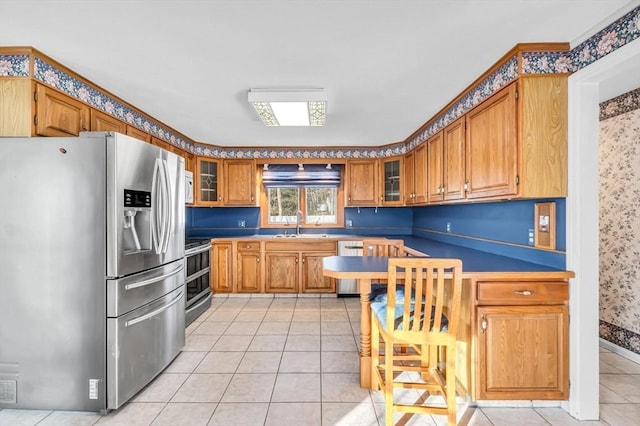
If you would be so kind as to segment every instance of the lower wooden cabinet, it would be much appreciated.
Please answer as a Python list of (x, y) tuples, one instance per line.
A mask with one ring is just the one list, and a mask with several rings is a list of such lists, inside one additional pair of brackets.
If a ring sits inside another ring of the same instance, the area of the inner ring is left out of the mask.
[(336, 293), (336, 281), (335, 279), (323, 276), (323, 266), (322, 261), (325, 256), (334, 256), (336, 252), (312, 253), (306, 252), (301, 254), (302, 260), (302, 272), (301, 287), (300, 291), (303, 293)]
[(211, 288), (213, 293), (229, 293), (233, 291), (233, 285), (232, 272), (233, 268), (232, 261), (232, 243), (229, 242), (212, 243), (211, 270), (210, 274), (211, 278)]
[(262, 280), (261, 265), (260, 258), (261, 260), (260, 241), (237, 241), (236, 269), (236, 286), (237, 292), (244, 293), (259, 293), (263, 291)]
[(265, 291), (268, 293), (298, 293), (299, 289), (300, 261), (298, 252), (274, 252), (265, 252)]
[(477, 340), (478, 344), (477, 385), (477, 399), (522, 400), (564, 400), (568, 398), (568, 282), (479, 282), (477, 296)]

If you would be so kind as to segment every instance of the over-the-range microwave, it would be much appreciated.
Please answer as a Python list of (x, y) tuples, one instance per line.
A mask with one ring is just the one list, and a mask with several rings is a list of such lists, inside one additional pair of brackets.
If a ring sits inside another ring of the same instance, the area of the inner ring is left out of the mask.
[(189, 171), (190, 170), (185, 170), (185, 203), (191, 204), (194, 200), (193, 176), (193, 172)]

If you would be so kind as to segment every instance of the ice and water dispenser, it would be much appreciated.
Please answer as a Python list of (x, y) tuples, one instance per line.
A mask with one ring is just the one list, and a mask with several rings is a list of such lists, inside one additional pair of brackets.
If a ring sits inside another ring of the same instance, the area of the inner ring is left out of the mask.
[(151, 225), (151, 193), (146, 191), (140, 191), (124, 189), (124, 198), (123, 245), (125, 254), (138, 253), (136, 252), (151, 250), (152, 246)]

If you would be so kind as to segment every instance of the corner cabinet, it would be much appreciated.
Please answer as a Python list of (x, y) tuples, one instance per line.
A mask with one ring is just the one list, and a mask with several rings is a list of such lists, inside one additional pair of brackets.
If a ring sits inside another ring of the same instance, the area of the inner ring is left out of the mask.
[(378, 160), (351, 160), (347, 162), (346, 183), (346, 206), (373, 206), (378, 205), (379, 167)]
[(412, 151), (406, 154), (404, 158), (405, 164), (405, 192), (404, 201), (406, 205), (410, 205), (423, 204), (427, 202), (428, 185), (427, 178), (427, 169), (428, 155), (427, 144), (422, 143)]
[(568, 382), (568, 283), (564, 281), (533, 281), (527, 282), (487, 281), (477, 283), (477, 330), (478, 354), (476, 399), (523, 400), (564, 400), (568, 398), (569, 387)]

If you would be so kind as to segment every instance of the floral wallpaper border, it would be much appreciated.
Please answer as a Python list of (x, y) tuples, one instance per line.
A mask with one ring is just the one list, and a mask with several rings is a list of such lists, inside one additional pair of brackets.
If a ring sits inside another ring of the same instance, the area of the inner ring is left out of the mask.
[[(501, 67), (489, 76), (438, 117), (432, 124), (406, 143), (401, 143), (383, 147), (318, 149), (293, 148), (283, 149), (228, 148), (186, 141), (171, 131), (139, 114), (119, 102), (36, 57), (34, 73), (35, 78), (122, 120), (167, 142), (198, 155), (220, 158), (294, 159), (319, 159), (380, 158), (403, 154), (439, 131), (515, 79), (518, 75), (517, 57), (514, 56)], [(640, 6), (598, 32), (569, 52), (526, 52), (522, 54), (522, 74), (571, 73), (585, 67), (621, 47), (640, 36)], [(29, 55), (0, 55), (0, 76), (29, 77)]]
[(640, 88), (636, 89), (601, 103), (600, 106), (599, 120), (602, 121), (640, 108)]
[(640, 334), (634, 332), (620, 327), (602, 320), (599, 320), (599, 333), (600, 337), (616, 345), (632, 352), (640, 354)]

